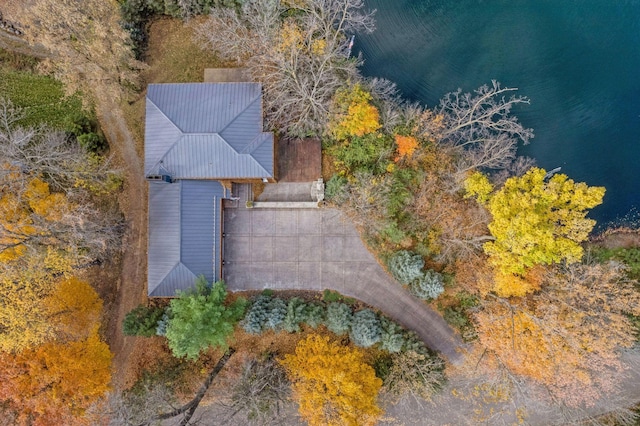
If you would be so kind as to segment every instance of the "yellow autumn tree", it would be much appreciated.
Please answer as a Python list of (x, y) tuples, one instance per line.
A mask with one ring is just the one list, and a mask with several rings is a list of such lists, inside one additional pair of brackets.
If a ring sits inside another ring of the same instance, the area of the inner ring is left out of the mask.
[(0, 276), (0, 302), (3, 306), (0, 310), (0, 351), (13, 352), (20, 351), (43, 343), (53, 337), (53, 327), (48, 318), (48, 311), (43, 301), (53, 290), (55, 286), (55, 280), (42, 269), (39, 258), (34, 256), (27, 259), (21, 259), (5, 265)]
[(61, 279), (55, 289), (44, 301), (47, 312), (48, 321), (54, 329), (58, 340), (75, 340), (85, 338), (91, 333), (95, 325), (99, 323), (103, 304), (99, 296), (89, 283), (74, 276)]
[(365, 363), (361, 350), (346, 347), (334, 342), (330, 342), (328, 337), (310, 335), (307, 339), (299, 341), (294, 354), (286, 355), (282, 363), (292, 384), (294, 395), (299, 405), (300, 414), (311, 426), (320, 425), (374, 425), (383, 411), (376, 405), (376, 398), (383, 382), (375, 376), (373, 368)]
[(376, 131), (381, 128), (378, 109), (371, 104), (372, 96), (358, 83), (353, 86), (349, 89), (343, 89), (338, 91), (334, 101), (336, 112), (329, 125), (329, 131), (332, 136), (339, 140), (344, 140), (356, 136), (363, 136)]
[(572, 263), (581, 260), (583, 252), (580, 242), (584, 242), (595, 224), (594, 220), (586, 218), (589, 209), (601, 204), (605, 189), (601, 187), (590, 187), (584, 183), (576, 183), (563, 174), (556, 174), (548, 178), (545, 169), (533, 168), (520, 177), (513, 177), (507, 180), (502, 188), (490, 194), (492, 187), (485, 175), (477, 173), (471, 176), (466, 183), (467, 195), (476, 197), (488, 210), (492, 216), (492, 220), (488, 226), (493, 239), (483, 245), (484, 252), (489, 255), (489, 261), (501, 276), (500, 280), (501, 284), (497, 290), (500, 296), (522, 295), (523, 289), (519, 287), (517, 279), (508, 280), (510, 275), (524, 276), (530, 268), (536, 265), (548, 265), (562, 262)]

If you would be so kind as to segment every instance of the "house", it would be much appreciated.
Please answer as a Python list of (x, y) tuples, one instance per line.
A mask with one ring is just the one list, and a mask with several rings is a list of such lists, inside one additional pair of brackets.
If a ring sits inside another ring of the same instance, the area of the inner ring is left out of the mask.
[(197, 276), (203, 275), (210, 281), (220, 280), (222, 264), (222, 200), (231, 196), (228, 182), (274, 181), (274, 139), (272, 133), (263, 132), (262, 96), (260, 83), (188, 83), (184, 84), (153, 84), (148, 86), (146, 101), (145, 156), (144, 173), (149, 183), (148, 226), (148, 294), (152, 297), (172, 297), (177, 290), (183, 290), (192, 286)]

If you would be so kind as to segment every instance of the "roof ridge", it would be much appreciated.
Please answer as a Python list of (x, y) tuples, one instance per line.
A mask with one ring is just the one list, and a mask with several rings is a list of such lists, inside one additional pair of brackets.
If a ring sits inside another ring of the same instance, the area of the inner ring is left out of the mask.
[[(153, 165), (149, 170), (154, 170), (159, 167), (162, 163), (167, 154), (173, 149), (182, 138), (185, 134), (183, 130), (167, 116), (157, 104), (147, 95), (146, 101), (151, 103), (161, 116), (165, 118), (180, 134), (180, 135), (167, 149)], [(146, 133), (145, 136), (146, 139)]]
[[(252, 106), (254, 105), (257, 100), (261, 101), (261, 90), (259, 93), (254, 99), (247, 103), (247, 105), (241, 111), (236, 114), (234, 118), (227, 123), (224, 127), (217, 132), (221, 137), (223, 140), (222, 133), (228, 128), (245, 112)], [(260, 115), (262, 118), (262, 108), (260, 109), (261, 113)]]

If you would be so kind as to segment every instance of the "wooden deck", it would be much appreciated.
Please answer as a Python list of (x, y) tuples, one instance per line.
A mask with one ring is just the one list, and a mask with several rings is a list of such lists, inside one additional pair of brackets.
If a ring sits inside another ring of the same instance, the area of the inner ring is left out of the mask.
[(282, 139), (277, 141), (277, 173), (279, 182), (310, 182), (316, 180), (321, 177), (321, 141), (317, 138), (309, 138), (305, 139)]

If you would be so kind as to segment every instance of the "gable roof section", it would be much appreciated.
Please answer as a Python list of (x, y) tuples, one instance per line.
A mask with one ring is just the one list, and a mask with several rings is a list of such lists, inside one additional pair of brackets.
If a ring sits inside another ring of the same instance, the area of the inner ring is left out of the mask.
[(187, 83), (183, 84), (153, 84), (148, 86), (146, 109), (145, 150), (145, 175), (159, 174), (160, 166), (169, 171), (174, 179), (273, 178), (273, 134), (262, 132), (262, 110), (261, 85), (257, 83)]
[(218, 280), (220, 271), (221, 235), (221, 206), (224, 190), (221, 184), (215, 181), (205, 181), (185, 180), (169, 184), (156, 182), (149, 182), (149, 228), (148, 251), (148, 295), (154, 297), (170, 297), (175, 295), (176, 290), (186, 290), (193, 285), (197, 276), (202, 275), (210, 282)]

